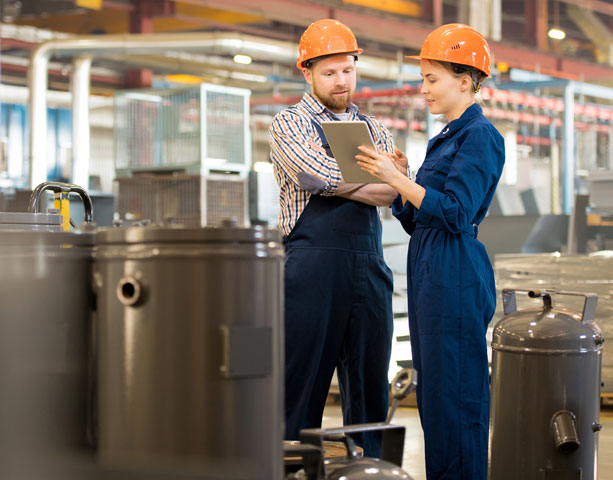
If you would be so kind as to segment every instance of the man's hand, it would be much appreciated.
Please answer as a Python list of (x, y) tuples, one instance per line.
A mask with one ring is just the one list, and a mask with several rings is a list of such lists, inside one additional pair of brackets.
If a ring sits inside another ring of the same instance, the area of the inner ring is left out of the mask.
[(325, 149), (320, 145), (319, 145), (312, 140), (310, 140), (309, 143), (309, 148), (310, 148), (315, 151), (322, 154), (327, 155), (327, 153)]
[(399, 172), (408, 177), (408, 159), (404, 153), (397, 148), (395, 148), (394, 153), (388, 155), (393, 161), (395, 166)]

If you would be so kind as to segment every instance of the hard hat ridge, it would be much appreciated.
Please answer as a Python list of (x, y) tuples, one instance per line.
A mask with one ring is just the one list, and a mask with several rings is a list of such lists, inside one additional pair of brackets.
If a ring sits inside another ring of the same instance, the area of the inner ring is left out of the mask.
[(431, 32), (425, 40), (418, 56), (410, 56), (406, 58), (423, 59), (452, 63), (474, 67), (488, 76), (490, 75), (490, 49), (487, 41), (482, 34), (470, 26), (458, 23), (454, 23), (441, 26)]

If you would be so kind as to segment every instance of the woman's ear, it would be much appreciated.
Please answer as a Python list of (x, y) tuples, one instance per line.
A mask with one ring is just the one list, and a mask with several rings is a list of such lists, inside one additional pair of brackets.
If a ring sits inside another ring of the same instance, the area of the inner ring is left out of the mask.
[(460, 88), (462, 92), (464, 92), (469, 90), (473, 91), (473, 84), (472, 77), (469, 75), (464, 75), (461, 77), (461, 81)]

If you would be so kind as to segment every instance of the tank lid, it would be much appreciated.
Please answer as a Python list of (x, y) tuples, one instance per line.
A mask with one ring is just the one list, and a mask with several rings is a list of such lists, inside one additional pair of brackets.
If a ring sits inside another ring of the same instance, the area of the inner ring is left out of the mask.
[[(7, 229), (0, 232), (0, 247), (4, 248), (9, 247), (25, 247), (23, 248), (48, 246), (55, 247), (64, 247), (68, 245), (87, 247), (92, 247), (94, 242), (94, 233), (84, 231), (80, 229), (71, 232), (40, 230), (31, 230)], [(5, 254), (11, 250), (1, 252)]]
[(514, 312), (504, 318), (495, 326), (492, 339), (492, 348), (498, 350), (507, 350), (540, 353), (579, 353), (596, 351), (602, 349), (603, 337), (601, 331), (593, 321), (582, 323), (582, 315), (562, 309), (548, 308), (537, 308)]
[(0, 225), (62, 225), (62, 215), (57, 214), (39, 213), (9, 212), (0, 212)]
[[(594, 322), (596, 312), (597, 300), (597, 295), (588, 293), (548, 290), (503, 289), (502, 295), (505, 317), (495, 326), (492, 339), (492, 348), (496, 350), (522, 351), (527, 352), (550, 354), (580, 353), (600, 350), (604, 340), (601, 331)], [(583, 309), (581, 313), (572, 312), (565, 309), (553, 307), (552, 295), (580, 297), (584, 300)], [(516, 292), (525, 292), (532, 298), (541, 298), (543, 302), (543, 307), (517, 311)]]
[(112, 244), (172, 243), (226, 243), (230, 242), (242, 243), (281, 242), (282, 238), (280, 231), (275, 228), (266, 228), (261, 226), (247, 227), (213, 227), (191, 228), (179, 226), (156, 226), (122, 227), (99, 228), (96, 238), (97, 245)]

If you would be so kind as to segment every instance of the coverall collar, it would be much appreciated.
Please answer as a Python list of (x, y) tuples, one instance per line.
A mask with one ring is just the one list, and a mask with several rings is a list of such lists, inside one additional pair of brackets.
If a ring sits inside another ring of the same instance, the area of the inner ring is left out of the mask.
[[(321, 103), (321, 102), (308, 92), (305, 92), (301, 101), (307, 109), (311, 111), (315, 115), (332, 117), (331, 118), (337, 119), (336, 115)], [(355, 115), (359, 112), (358, 107), (353, 103), (348, 107), (347, 111)]]
[(435, 138), (442, 138), (451, 135), (456, 132), (462, 128), (468, 123), (474, 119), (482, 114), (482, 108), (478, 103), (474, 103), (467, 108), (459, 118), (449, 122)]

